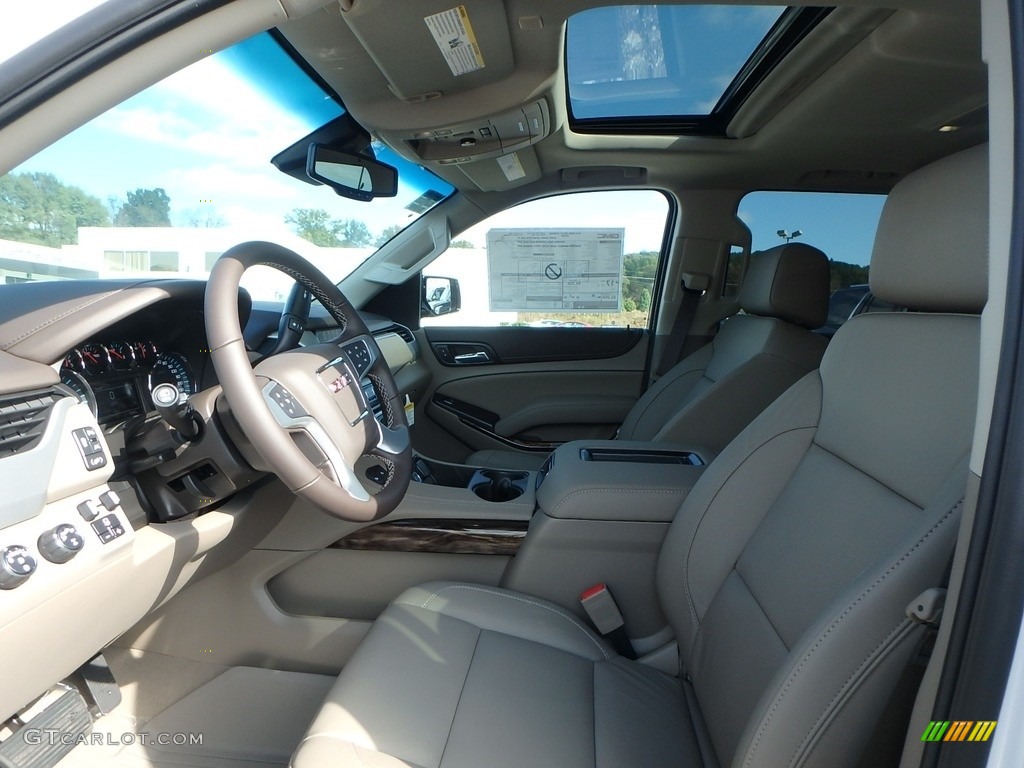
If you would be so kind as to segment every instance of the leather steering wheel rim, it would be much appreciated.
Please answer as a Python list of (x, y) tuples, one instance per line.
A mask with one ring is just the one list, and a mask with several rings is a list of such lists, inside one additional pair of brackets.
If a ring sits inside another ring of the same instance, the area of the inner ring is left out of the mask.
[[(213, 363), (225, 397), (238, 424), (257, 452), (292, 491), (334, 516), (361, 522), (377, 519), (391, 512), (405, 495), (411, 475), (412, 455), (405, 415), (390, 368), (357, 312), (338, 288), (323, 273), (295, 252), (274, 243), (255, 241), (238, 244), (220, 256), (209, 276), (205, 298), (205, 321)], [(240, 328), (237, 296), (242, 275), (250, 266), (270, 266), (292, 277), (322, 303), (343, 331), (336, 342), (292, 350), (264, 359), (253, 369)], [(387, 470), (386, 481), (374, 495), (367, 491), (355, 471), (354, 462), (360, 455), (379, 458)], [(376, 419), (361, 387), (365, 379), (376, 389), (384, 424)], [(318, 464), (307, 457), (310, 440), (319, 449)], [(307, 451), (292, 438), (295, 433), (305, 433)]]

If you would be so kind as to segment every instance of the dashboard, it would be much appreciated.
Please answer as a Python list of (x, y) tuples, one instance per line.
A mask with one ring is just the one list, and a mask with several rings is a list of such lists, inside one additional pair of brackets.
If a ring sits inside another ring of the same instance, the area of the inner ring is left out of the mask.
[(109, 427), (146, 414), (154, 408), (150, 392), (160, 383), (173, 383), (180, 393), (180, 403), (198, 391), (198, 383), (187, 357), (179, 351), (163, 347), (150, 339), (139, 340), (113, 340), (106, 342), (90, 342), (74, 349), (66, 355), (60, 369), (60, 380), (76, 393), (80, 401), (88, 405), (101, 427)]
[[(66, 677), (106, 644), (189, 583), (230, 560), (269, 531), (289, 509), (292, 497), (283, 484), (269, 482), (261, 457), (250, 452), (219, 389), (206, 338), (204, 308), (205, 282), (172, 279), (65, 281), (3, 285), (0, 306), (0, 467), (9, 481), (0, 503), (0, 645), (9, 658), (47, 658), (46, 665), (19, 665), (7, 670), (0, 691), (0, 720), (58, 679)], [(381, 316), (364, 316), (404, 394), (424, 387), (427, 376), (412, 332)], [(177, 438), (163, 415), (157, 416), (150, 392), (158, 383), (174, 383), (203, 425), (200, 438)], [(258, 349), (276, 329), (281, 307), (253, 308), (247, 294), (239, 293), (239, 319), (251, 349)], [(315, 314), (303, 343), (327, 343), (339, 334), (329, 318)], [(379, 413), (376, 391), (365, 390), (370, 406)]]

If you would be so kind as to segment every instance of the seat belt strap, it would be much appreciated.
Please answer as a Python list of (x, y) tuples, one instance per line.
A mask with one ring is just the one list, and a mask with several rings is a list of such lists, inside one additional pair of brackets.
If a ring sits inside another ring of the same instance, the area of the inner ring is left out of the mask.
[(637, 659), (636, 654), (625, 630), (624, 621), (618, 607), (607, 586), (602, 582), (584, 591), (580, 597), (580, 603), (598, 633), (608, 640), (621, 655), (630, 659)]
[(683, 292), (680, 305), (657, 369), (657, 376), (662, 376), (678, 363), (697, 310), (703, 291), (688, 289), (683, 281), (681, 287)]

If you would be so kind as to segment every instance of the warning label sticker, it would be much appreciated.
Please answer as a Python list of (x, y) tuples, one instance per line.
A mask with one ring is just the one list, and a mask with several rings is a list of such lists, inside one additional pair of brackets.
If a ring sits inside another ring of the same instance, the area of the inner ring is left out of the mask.
[(443, 12), (423, 17), (442, 55), (446, 61), (453, 75), (457, 76), (481, 69), (485, 66), (484, 61), (466, 10), (464, 5)]
[(487, 235), (489, 306), (491, 311), (566, 311), (621, 312), (621, 295), (624, 229), (583, 228), (578, 229), (491, 229)]
[(527, 176), (517, 155), (514, 153), (497, 157), (497, 162), (506, 177), (510, 182)]

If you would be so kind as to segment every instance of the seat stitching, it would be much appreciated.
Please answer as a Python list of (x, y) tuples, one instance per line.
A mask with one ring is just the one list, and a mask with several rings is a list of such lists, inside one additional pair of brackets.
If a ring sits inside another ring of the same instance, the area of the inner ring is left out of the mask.
[(705, 507), (693, 530), (683, 561), (683, 586), (691, 616), (694, 624), (699, 626), (700, 622), (695, 609), (689, 584), (689, 571), (688, 564), (694, 543), (704, 519), (716, 500), (721, 491), (738, 471), (759, 451), (773, 441), (789, 433), (816, 428), (816, 424), (808, 424), (795, 427), (773, 434), (748, 452), (741, 462), (734, 467), (727, 477), (722, 480), (714, 494)]
[(791, 650), (779, 630), (775, 625), (764, 606), (761, 603), (751, 586), (746, 580), (738, 568), (734, 566), (732, 572), (735, 573), (744, 587), (750, 595), (752, 600), (766, 620), (769, 626), (776, 635), (780, 643), (785, 649), (787, 653)]
[(457, 699), (451, 722), (438, 763), (439, 768), (443, 765), (444, 755), (450, 742), (451, 734), (455, 724), (459, 707), (472, 666), (479, 645), (480, 639), (485, 630), (480, 627), (477, 636), (462, 685)]
[(749, 766), (758, 747), (774, 715), (797, 678), (823, 643), (868, 595), (886, 580), (950, 518), (963, 503), (962, 497), (912, 546), (907, 550), (853, 600), (843, 610), (818, 637), (812, 647), (804, 652), (798, 664), (789, 674), (784, 685), (763, 719), (744, 761), (744, 767)]
[(425, 609), (436, 598), (444, 591), (460, 589), (485, 593), (525, 603), (546, 610), (567, 620), (583, 633), (598, 649), (607, 661), (611, 657), (607, 651), (595, 637), (573, 616), (569, 613), (548, 605), (520, 596), (470, 585), (461, 585), (457, 584), (443, 587), (431, 594), (420, 607)]
[(912, 622), (904, 616), (882, 640), (879, 644), (874, 647), (862, 661), (856, 670), (849, 676), (829, 702), (818, 719), (807, 733), (788, 764), (792, 766), (796, 765), (800, 754), (808, 743), (817, 732), (822, 723), (830, 713), (832, 707), (838, 698), (844, 694), (850, 685), (861, 673), (865, 666), (873, 660), (878, 651), (891, 643), (891, 639), (903, 629), (907, 628)]
[[(121, 289), (101, 294), (91, 299), (75, 305), (62, 313), (48, 318), (29, 330), (24, 332), (19, 336), (0, 346), (0, 349), (7, 350), (15, 346), (29, 337), (55, 323), (78, 312), (88, 308), (109, 298), (117, 293), (121, 293)], [(127, 287), (134, 288), (143, 284), (139, 283)]]
[(816, 438), (813, 441), (814, 446), (833, 457), (849, 466), (863, 475), (867, 477), (902, 500), (919, 509), (923, 509), (922, 505), (909, 498), (900, 491), (883, 482), (874, 475), (862, 468), (852, 461), (820, 443)]

